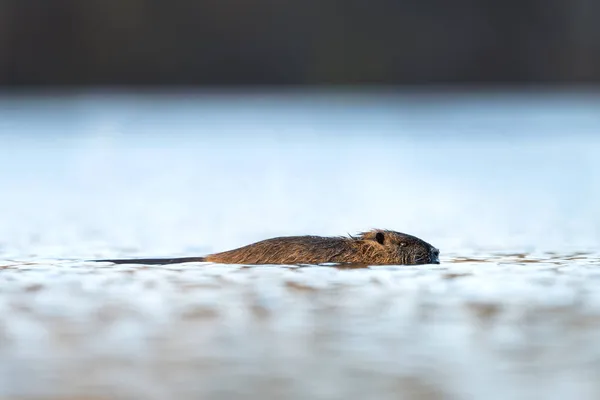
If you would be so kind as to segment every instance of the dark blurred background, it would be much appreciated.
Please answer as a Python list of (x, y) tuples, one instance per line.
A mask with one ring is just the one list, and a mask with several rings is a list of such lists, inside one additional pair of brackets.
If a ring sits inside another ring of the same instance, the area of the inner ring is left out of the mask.
[(0, 0), (0, 85), (7, 87), (46, 85), (211, 85), (320, 84), (533, 83), (597, 83), (600, 79), (600, 0), (458, 0), (451, 2), (444, 0), (399, 1), (395, 0), (294, 0), (174, 0)]

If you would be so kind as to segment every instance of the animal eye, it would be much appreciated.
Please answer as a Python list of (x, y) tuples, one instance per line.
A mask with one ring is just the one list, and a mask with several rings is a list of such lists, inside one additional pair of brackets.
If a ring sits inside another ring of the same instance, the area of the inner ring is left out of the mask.
[(402, 247), (406, 246), (406, 243), (404, 242), (400, 242), (399, 246), (400, 245)]

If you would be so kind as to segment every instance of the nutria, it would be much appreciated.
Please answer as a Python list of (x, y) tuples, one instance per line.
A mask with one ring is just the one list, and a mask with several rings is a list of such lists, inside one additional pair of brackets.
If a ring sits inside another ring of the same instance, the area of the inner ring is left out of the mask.
[(375, 265), (400, 265), (439, 264), (439, 250), (428, 243), (414, 236), (394, 231), (377, 229), (361, 233), (355, 236), (340, 237), (302, 236), (278, 237), (265, 240), (232, 250), (208, 255), (204, 257), (163, 258), (159, 259), (116, 259), (94, 260), (103, 262), (146, 264), (168, 264), (190, 262), (210, 262), (232, 264), (304, 264), (345, 263)]

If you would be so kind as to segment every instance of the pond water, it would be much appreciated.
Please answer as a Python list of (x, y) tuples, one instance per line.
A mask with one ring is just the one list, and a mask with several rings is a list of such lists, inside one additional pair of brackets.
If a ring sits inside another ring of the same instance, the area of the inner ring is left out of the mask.
[[(67, 95), (5, 95), (0, 98), (0, 222), (0, 399), (75, 398), (282, 398), (305, 399), (370, 398), (460, 399), (599, 398), (600, 359), (600, 156), (600, 94), (550, 91), (521, 93), (352, 93), (74, 93)], [(215, 265), (200, 263), (160, 266), (94, 264), (82, 260), (104, 257), (164, 257), (198, 255), (224, 250), (273, 236), (301, 234), (342, 235), (376, 227), (415, 234), (441, 249), (441, 264), (415, 267), (399, 266), (344, 269), (329, 266), (293, 267)]]

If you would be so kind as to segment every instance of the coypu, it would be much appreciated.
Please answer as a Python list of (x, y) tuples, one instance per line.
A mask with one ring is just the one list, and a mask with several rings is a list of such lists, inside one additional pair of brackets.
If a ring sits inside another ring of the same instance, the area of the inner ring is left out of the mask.
[(94, 260), (102, 262), (146, 264), (168, 264), (190, 262), (210, 262), (232, 264), (304, 264), (345, 263), (375, 265), (400, 265), (439, 264), (439, 250), (428, 243), (414, 236), (394, 231), (376, 229), (353, 236), (345, 237), (300, 236), (278, 237), (261, 241), (235, 249), (223, 252), (211, 254), (204, 257), (191, 257), (148, 259), (114, 259)]

